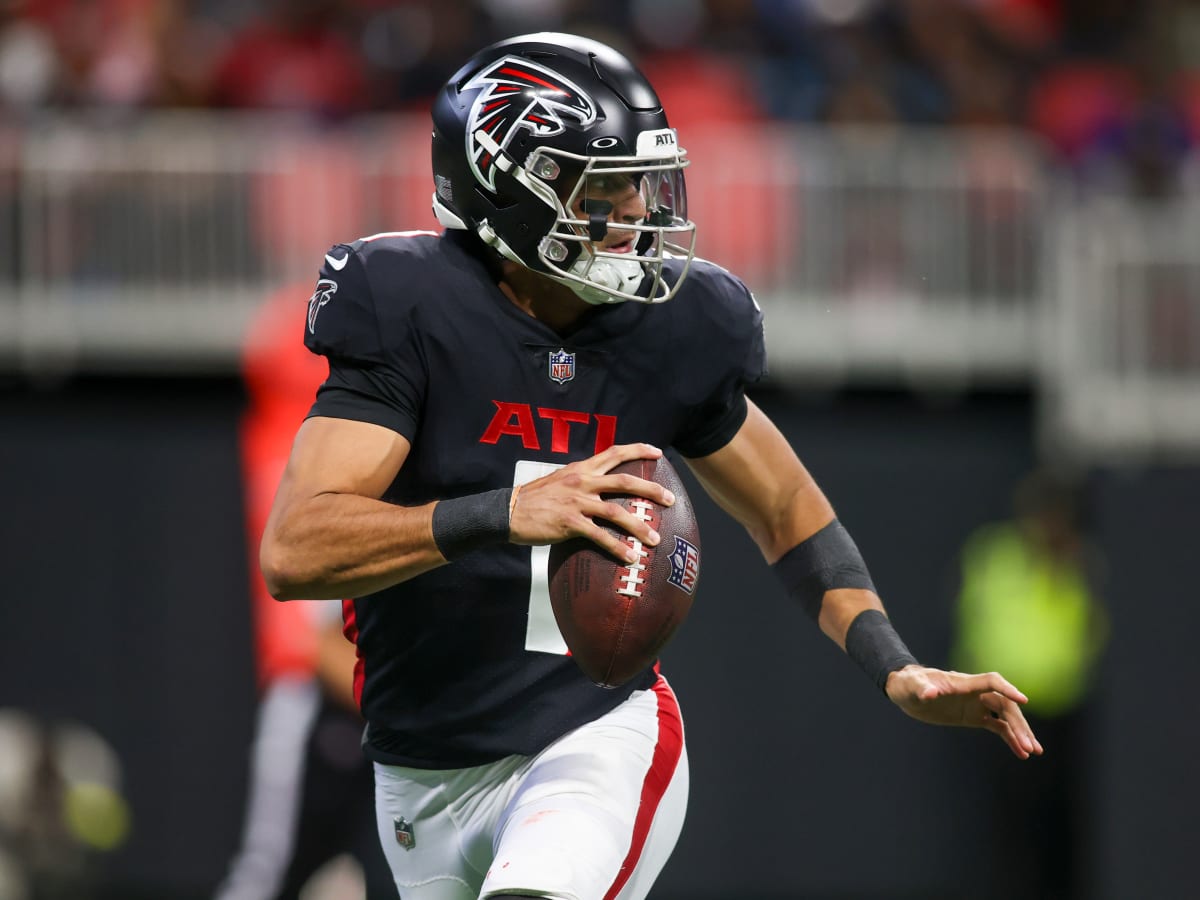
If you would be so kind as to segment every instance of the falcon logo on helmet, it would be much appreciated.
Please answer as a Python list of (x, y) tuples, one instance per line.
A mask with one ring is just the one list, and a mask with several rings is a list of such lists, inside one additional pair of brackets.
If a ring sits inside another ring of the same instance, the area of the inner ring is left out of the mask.
[(502, 58), (472, 78), (464, 90), (483, 88), (472, 105), (466, 132), (468, 160), (477, 179), (490, 190), (495, 191), (495, 159), (493, 154), (476, 139), (476, 132), (482, 129), (502, 149), (506, 148), (521, 128), (539, 137), (549, 137), (565, 132), (564, 118), (576, 120), (584, 129), (596, 120), (597, 110), (595, 102), (578, 87), (552, 70), (525, 59), (510, 56)]

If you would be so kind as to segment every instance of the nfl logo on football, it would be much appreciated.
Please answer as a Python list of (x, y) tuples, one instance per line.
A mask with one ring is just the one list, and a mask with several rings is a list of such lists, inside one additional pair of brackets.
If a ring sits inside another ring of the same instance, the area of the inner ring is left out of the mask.
[(560, 385), (575, 378), (575, 354), (561, 349), (549, 352), (549, 377)]
[(672, 572), (667, 581), (689, 594), (693, 593), (697, 583), (699, 572), (699, 553), (698, 549), (682, 537), (675, 536), (675, 547), (669, 558)]

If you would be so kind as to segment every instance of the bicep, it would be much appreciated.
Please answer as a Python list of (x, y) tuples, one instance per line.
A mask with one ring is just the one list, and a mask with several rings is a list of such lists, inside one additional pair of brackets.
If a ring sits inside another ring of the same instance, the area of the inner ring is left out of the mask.
[(833, 509), (786, 439), (761, 409), (749, 401), (746, 420), (735, 435), (724, 447), (706, 456), (687, 460), (690, 468), (713, 499), (748, 530), (768, 562), (773, 563), (786, 552), (830, 522), (834, 516)]
[(377, 499), (387, 490), (407, 458), (410, 442), (397, 432), (379, 425), (354, 420), (315, 416), (306, 420), (298, 430), (286, 468), (275, 499), (274, 513), (286, 510), (291, 504), (325, 494), (352, 494)]

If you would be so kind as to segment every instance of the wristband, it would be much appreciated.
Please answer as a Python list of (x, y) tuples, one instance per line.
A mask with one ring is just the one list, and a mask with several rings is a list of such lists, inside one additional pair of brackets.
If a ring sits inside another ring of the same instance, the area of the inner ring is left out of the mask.
[(834, 589), (856, 589), (875, 590), (864, 561), (852, 538), (838, 520), (833, 521), (786, 553), (772, 568), (789, 593), (813, 620), (818, 619), (825, 592)]
[(856, 616), (847, 630), (845, 641), (846, 654), (857, 663), (885, 694), (888, 676), (894, 671), (918, 662), (905, 645), (883, 612), (876, 609), (868, 609)]
[(509, 506), (513, 488), (505, 488), (441, 501), (434, 506), (432, 517), (432, 534), (438, 549), (448, 561), (456, 559), (480, 547), (508, 541), (509, 535)]

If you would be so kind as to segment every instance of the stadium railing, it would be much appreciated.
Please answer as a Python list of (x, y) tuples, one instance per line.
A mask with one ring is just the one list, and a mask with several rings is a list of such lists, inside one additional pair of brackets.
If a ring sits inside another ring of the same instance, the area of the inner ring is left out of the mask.
[[(1200, 416), (1179, 414), (1200, 384), (1200, 264), (1188, 246), (1200, 213), (1199, 167), (1186, 170), (1176, 197), (1148, 208), (1128, 196), (1068, 191), (1035, 142), (1021, 132), (819, 129), (764, 125), (747, 141), (745, 129), (695, 128), (683, 136), (693, 163), (688, 175), (690, 213), (699, 224), (698, 252), (742, 275), (765, 308), (774, 378), (811, 385), (876, 384), (955, 392), (976, 384), (1044, 387), (1043, 435), (1048, 446), (1083, 456), (1173, 451), (1200, 453)], [(329, 244), (385, 230), (437, 228), (430, 211), (428, 127), (423, 117), (370, 117), (331, 128), (298, 118), (261, 114), (165, 113), (128, 119), (49, 118), (21, 128), (0, 125), (0, 366), (7, 371), (232, 371), (246, 322), (263, 298), (287, 284), (297, 284), (299, 306)]]
[(1042, 439), (1048, 450), (1092, 461), (1143, 463), (1153, 461), (1200, 461), (1200, 252), (1200, 164), (1194, 160), (1181, 180), (1180, 191), (1165, 199), (1142, 203), (1122, 195), (1100, 194), (1058, 204), (1054, 231), (1053, 266), (1047, 273), (1041, 346), (1036, 378), (1041, 404)]

